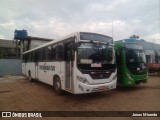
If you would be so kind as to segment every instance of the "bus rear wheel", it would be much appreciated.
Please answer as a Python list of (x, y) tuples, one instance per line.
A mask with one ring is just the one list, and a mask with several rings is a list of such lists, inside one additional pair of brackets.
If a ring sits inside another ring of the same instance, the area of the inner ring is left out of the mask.
[(57, 76), (54, 80), (54, 86), (55, 90), (58, 95), (62, 95), (63, 91), (61, 88), (61, 82), (59, 78)]

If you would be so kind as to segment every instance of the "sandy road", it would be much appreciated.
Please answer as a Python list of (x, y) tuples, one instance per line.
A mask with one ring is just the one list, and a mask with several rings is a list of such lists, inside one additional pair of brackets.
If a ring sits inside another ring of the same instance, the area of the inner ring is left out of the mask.
[[(64, 94), (66, 95), (61, 96), (57, 95), (54, 91), (53, 87), (40, 82), (36, 82), (32, 83), (28, 81), (25, 77), (19, 76), (10, 76), (6, 77), (0, 78), (0, 111), (160, 111), (160, 77), (156, 77), (150, 76), (147, 84), (143, 84), (135, 87), (133, 88), (119, 88), (115, 90), (113, 90), (97, 93), (81, 95), (73, 95), (69, 93)], [(85, 117), (81, 117), (79, 118), (67, 118), (70, 119), (85, 119)], [(136, 118), (122, 118), (125, 120), (125, 119), (129, 119), (133, 120)], [(107, 119), (102, 117), (101, 118), (96, 118), (98, 119)], [(97, 119), (95, 118), (86, 118), (89, 119), (93, 119), (91, 120)], [(52, 119), (50, 118), (42, 118), (45, 119)], [(139, 120), (144, 119), (142, 118), (138, 118)], [(59, 117), (55, 119), (62, 119)], [(143, 118), (145, 119), (149, 119), (151, 118)], [(117, 119), (115, 118), (109, 118), (112, 119)], [(13, 118), (11, 119), (15, 119), (17, 118)], [(153, 119), (157, 119), (159, 118), (155, 118)], [(24, 118), (27, 119), (29, 118)]]

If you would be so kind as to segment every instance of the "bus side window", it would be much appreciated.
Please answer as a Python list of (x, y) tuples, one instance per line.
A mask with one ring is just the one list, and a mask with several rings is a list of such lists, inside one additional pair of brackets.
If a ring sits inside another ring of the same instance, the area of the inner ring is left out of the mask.
[(51, 45), (47, 47), (46, 56), (47, 58), (45, 59), (50, 60), (51, 60)]
[(57, 58), (59, 61), (63, 60), (63, 45), (61, 44), (58, 45), (57, 54)]
[(46, 60), (46, 55), (47, 57), (46, 51), (47, 53), (47, 49), (48, 48), (44, 47), (42, 53), (42, 59), (43, 61)]
[(160, 63), (160, 51), (155, 51), (155, 61), (156, 63)]
[(28, 62), (31, 62), (31, 53), (32, 52), (28, 53)]
[(37, 62), (38, 62), (38, 51), (36, 51), (34, 57), (34, 61)]
[(146, 63), (151, 63), (151, 59), (150, 55), (146, 55)]
[(35, 52), (32, 52), (32, 56), (31, 59), (32, 57), (31, 61), (34, 62), (35, 62)]
[(25, 56), (27, 55), (23, 55), (22, 57), (22, 61), (24, 64), (25, 60)]
[(158, 57), (158, 63), (160, 63), (160, 54)]
[(29, 53), (25, 54), (25, 62), (28, 62), (28, 54)]
[(57, 45), (53, 45), (51, 49), (51, 57), (50, 55), (52, 61), (53, 59), (55, 62), (56, 58), (56, 49)]
[(39, 49), (38, 52), (38, 61), (41, 61), (42, 59), (42, 49)]

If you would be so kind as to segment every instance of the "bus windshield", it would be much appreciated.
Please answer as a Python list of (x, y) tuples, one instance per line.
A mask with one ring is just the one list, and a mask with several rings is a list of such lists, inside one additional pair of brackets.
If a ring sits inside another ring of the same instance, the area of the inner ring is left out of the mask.
[(144, 51), (142, 50), (130, 49), (126, 49), (126, 58), (129, 63), (145, 63), (146, 61)]
[[(113, 64), (111, 65), (115, 64), (115, 62), (114, 51), (113, 46), (106, 44), (96, 43), (92, 43), (94, 42), (90, 43), (83, 42), (81, 43), (80, 43), (78, 48), (77, 49), (77, 64), (78, 62), (79, 66), (83, 66), (85, 67), (84, 65), (91, 66), (87, 69), (91, 69), (97, 67), (97, 68), (106, 69), (102, 67), (106, 64)], [(96, 64), (95, 66), (93, 65)]]
[(143, 50), (144, 49), (135, 49), (131, 48), (127, 48), (125, 49), (126, 57), (126, 62), (128, 67), (133, 70), (142, 70), (146, 68), (145, 65), (146, 61), (145, 54)]

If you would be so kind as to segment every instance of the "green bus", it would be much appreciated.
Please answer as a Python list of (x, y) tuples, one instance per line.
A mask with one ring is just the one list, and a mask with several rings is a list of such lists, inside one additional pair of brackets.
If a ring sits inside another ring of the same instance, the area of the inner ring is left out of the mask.
[(148, 73), (146, 65), (146, 60), (144, 51), (142, 46), (134, 43), (135, 42), (130, 42), (130, 40), (126, 39), (124, 40), (115, 41), (114, 43), (116, 54), (117, 72), (117, 79), (118, 77), (117, 84), (119, 86), (133, 86), (137, 85), (141, 83), (146, 83), (148, 79)]

